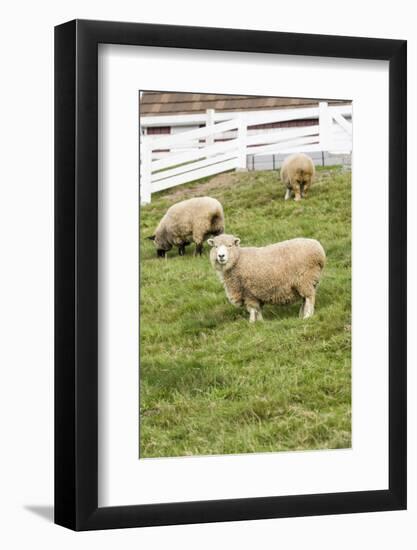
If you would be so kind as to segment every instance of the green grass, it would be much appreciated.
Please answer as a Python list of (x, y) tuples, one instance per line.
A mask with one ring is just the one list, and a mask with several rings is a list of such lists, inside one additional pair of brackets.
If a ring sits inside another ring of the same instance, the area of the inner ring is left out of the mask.
[[(227, 174), (153, 195), (151, 204), (141, 208), (141, 272), (140, 457), (150, 457), (347, 448), (351, 446), (351, 175), (337, 166), (320, 170), (308, 198), (300, 203), (283, 200), (284, 190), (275, 172), (256, 172)], [(202, 257), (193, 258), (194, 244), (186, 248), (186, 257), (178, 257), (176, 249), (170, 252), (167, 260), (157, 259), (153, 244), (146, 239), (170, 205), (183, 199), (207, 194), (220, 200), (224, 206), (227, 232), (237, 235), (242, 239), (241, 246), (263, 245), (299, 236), (317, 238), (326, 249), (327, 263), (318, 289), (315, 316), (307, 321), (298, 319), (299, 305), (264, 307), (264, 323), (249, 324), (246, 309), (234, 307), (227, 302), (224, 290), (209, 263), (207, 244)]]

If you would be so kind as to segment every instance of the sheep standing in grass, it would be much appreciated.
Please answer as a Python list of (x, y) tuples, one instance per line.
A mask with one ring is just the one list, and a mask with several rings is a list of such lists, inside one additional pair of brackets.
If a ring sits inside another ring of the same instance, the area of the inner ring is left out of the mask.
[(156, 230), (154, 235), (148, 238), (154, 241), (158, 257), (165, 257), (166, 252), (170, 250), (173, 246), (178, 246), (179, 255), (184, 255), (186, 246), (193, 242), (196, 244), (195, 254), (202, 254), (204, 240), (211, 235), (218, 235), (224, 232), (224, 214), (222, 204), (217, 200), (210, 197), (199, 197), (182, 201), (171, 206), (161, 220)]
[(294, 193), (294, 200), (298, 201), (305, 197), (309, 188), (313, 181), (315, 173), (315, 168), (312, 160), (309, 156), (300, 153), (288, 156), (284, 161), (281, 168), (281, 178), (286, 187), (285, 201), (290, 198), (292, 193)]
[(232, 235), (223, 234), (207, 241), (213, 247), (210, 253), (210, 260), (220, 279), (224, 285), (227, 297), (234, 306), (245, 306), (250, 316), (249, 321), (254, 322), (262, 319), (261, 309), (264, 304), (287, 304), (302, 299), (300, 317), (305, 319), (312, 316), (314, 312), (316, 290), (325, 262), (325, 253), (323, 248), (317, 240), (301, 238), (297, 238), (258, 248), (240, 248), (240, 239)]

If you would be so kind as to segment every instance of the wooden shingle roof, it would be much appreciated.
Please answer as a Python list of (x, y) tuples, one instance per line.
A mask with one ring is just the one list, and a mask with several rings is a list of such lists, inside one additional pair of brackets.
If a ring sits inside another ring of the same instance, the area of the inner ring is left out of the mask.
[(140, 101), (140, 116), (148, 116), (201, 113), (209, 109), (226, 112), (235, 111), (262, 110), (313, 106), (317, 105), (318, 101), (327, 101), (330, 105), (351, 103), (347, 100), (339, 100), (319, 99), (253, 96), (233, 95), (205, 94), (164, 92), (143, 92)]

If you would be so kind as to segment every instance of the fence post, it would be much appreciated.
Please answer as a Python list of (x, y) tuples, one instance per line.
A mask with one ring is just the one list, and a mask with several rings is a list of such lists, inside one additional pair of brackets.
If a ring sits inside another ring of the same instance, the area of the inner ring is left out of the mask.
[(319, 137), (320, 147), (322, 151), (327, 151), (331, 148), (332, 138), (332, 122), (329, 111), (327, 102), (319, 102)]
[[(207, 109), (206, 114), (206, 127), (208, 128), (214, 126), (214, 113), (215, 113), (214, 109)], [(215, 140), (214, 139), (214, 133), (213, 133), (206, 137), (206, 146), (213, 145)]]
[(150, 144), (141, 135), (140, 140), (140, 184), (140, 204), (147, 204), (151, 202), (151, 157), (152, 149)]
[(247, 141), (247, 123), (245, 119), (240, 116), (237, 120), (237, 171), (246, 171), (247, 169), (246, 153)]

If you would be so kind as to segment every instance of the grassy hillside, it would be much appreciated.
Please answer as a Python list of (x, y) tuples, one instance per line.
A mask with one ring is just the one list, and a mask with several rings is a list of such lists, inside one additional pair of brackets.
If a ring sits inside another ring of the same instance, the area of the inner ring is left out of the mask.
[[(351, 446), (351, 179), (349, 172), (336, 167), (319, 170), (309, 197), (299, 203), (283, 200), (284, 191), (276, 172), (257, 172), (224, 174), (206, 181), (183, 186), (153, 195), (152, 204), (141, 207), (141, 274), (140, 457), (147, 457), (344, 448)], [(179, 200), (207, 194), (220, 200), (224, 206), (227, 232), (240, 236), (242, 246), (258, 246), (300, 236), (316, 238), (324, 245), (328, 259), (317, 294), (315, 317), (305, 321), (298, 319), (299, 305), (264, 307), (264, 323), (249, 324), (247, 311), (228, 304), (224, 290), (209, 263), (207, 244), (202, 257), (193, 257), (194, 244), (187, 248), (185, 257), (178, 257), (176, 249), (169, 252), (167, 260), (157, 259), (153, 245), (146, 237), (151, 234), (168, 207)]]

